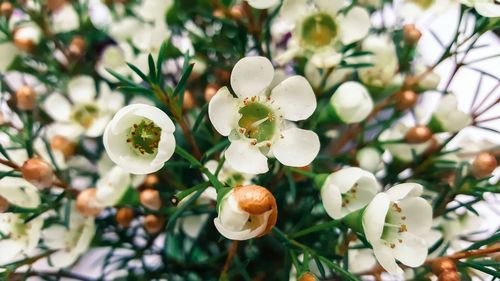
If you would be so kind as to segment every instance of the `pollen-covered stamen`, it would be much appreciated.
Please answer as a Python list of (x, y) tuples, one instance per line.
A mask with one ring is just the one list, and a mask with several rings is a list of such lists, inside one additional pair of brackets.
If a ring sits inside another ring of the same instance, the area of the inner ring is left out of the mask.
[(133, 125), (128, 133), (126, 142), (129, 143), (136, 153), (143, 155), (147, 154), (149, 155), (153, 155), (157, 153), (157, 151), (161, 135), (161, 129), (153, 122), (149, 120), (145, 119), (135, 123)]
[(245, 102), (243, 107), (239, 111), (241, 117), (238, 123), (239, 127), (239, 133), (250, 139), (254, 139), (255, 144), (271, 140), (274, 136), (276, 129), (276, 116), (274, 111), (266, 105), (259, 102), (257, 98), (252, 98), (246, 102)]
[(99, 110), (97, 106), (93, 104), (81, 104), (75, 106), (71, 114), (71, 118), (85, 128), (89, 128), (92, 124), (99, 114)]
[(342, 207), (345, 207), (350, 203), (355, 200), (356, 200), (357, 196), (358, 183), (355, 183), (349, 191), (343, 194), (342, 195)]

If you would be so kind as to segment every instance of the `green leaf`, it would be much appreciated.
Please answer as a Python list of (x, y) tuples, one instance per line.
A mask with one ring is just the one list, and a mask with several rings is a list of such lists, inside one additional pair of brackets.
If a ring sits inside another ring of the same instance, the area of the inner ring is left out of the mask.
[(197, 117), (195, 121), (193, 126), (192, 131), (197, 131), (198, 129), (199, 128), (208, 112), (208, 103), (206, 103), (202, 108)]
[(126, 93), (130, 93), (134, 94), (137, 93), (147, 95), (154, 95), (154, 94), (151, 89), (146, 88), (139, 86), (133, 85), (135, 86), (121, 86), (117, 88), (118, 90), (123, 92)]
[(156, 84), (158, 83), (156, 71), (156, 67), (154, 61), (154, 60), (151, 54), (149, 54), (148, 57), (149, 75), (151, 83), (155, 83)]
[(136, 86), (136, 83), (120, 74), (111, 69), (107, 68), (106, 69), (107, 71), (116, 78), (122, 83), (131, 86)]
[[(130, 63), (127, 63), (127, 64), (136, 74), (140, 76), (143, 81), (148, 82), (150, 84), (152, 82), (147, 75), (142, 72), (139, 68), (134, 65)], [(135, 86), (135, 83), (134, 84)]]

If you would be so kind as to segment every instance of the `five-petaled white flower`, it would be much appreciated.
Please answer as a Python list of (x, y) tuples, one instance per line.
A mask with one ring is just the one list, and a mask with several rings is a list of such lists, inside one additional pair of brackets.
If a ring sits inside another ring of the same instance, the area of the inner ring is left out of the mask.
[(310, 2), (306, 0), (285, 0), (281, 9), (281, 14), (280, 19), (288, 25), (293, 27), (292, 37), (288, 43), (287, 50), (276, 58), (279, 63), (285, 63), (299, 55), (310, 57), (312, 61), (317, 67), (324, 68), (332, 67), (340, 63), (342, 59), (342, 53), (338, 50), (343, 46), (358, 41), (366, 36), (370, 28), (370, 16), (366, 9), (356, 6), (350, 8), (344, 13), (339, 11), (344, 8), (344, 1), (340, 0), (315, 0)]
[(328, 176), (321, 189), (321, 196), (323, 205), (328, 215), (335, 219), (339, 219), (350, 213), (358, 210), (364, 207), (368, 204), (381, 188), (374, 175), (369, 172), (356, 167), (348, 167), (333, 173)]
[(397, 260), (410, 267), (417, 267), (423, 264), (427, 256), (428, 249), (425, 240), (420, 236), (429, 232), (432, 225), (432, 208), (426, 200), (420, 197), (423, 191), (423, 187), (415, 183), (406, 183), (397, 185), (382, 193), (377, 194), (363, 212), (362, 223), (366, 238), (372, 246), (375, 256), (382, 267), (390, 273), (395, 274), (403, 274), (403, 270), (397, 265), (396, 260)]
[(305, 78), (300, 76), (294, 76), (286, 79), (273, 88), (270, 87), (274, 74), (274, 68), (270, 61), (263, 57), (247, 57), (242, 59), (235, 65), (231, 74), (231, 86), (238, 98), (234, 98), (227, 87), (221, 88), (209, 103), (209, 117), (216, 130), (221, 134), (229, 137), (231, 144), (225, 153), (226, 161), (236, 170), (243, 173), (256, 174), (264, 173), (268, 171), (267, 159), (266, 155), (270, 153), (283, 164), (288, 166), (301, 167), (310, 164), (319, 152), (320, 144), (318, 136), (312, 131), (297, 128), (287, 121), (298, 121), (310, 117), (316, 108), (316, 100), (313, 90)]
[(26, 216), (25, 218), (22, 214), (8, 213), (0, 213), (0, 232), (2, 235), (2, 239), (0, 239), (0, 249), (2, 249), (2, 253), (0, 256), (0, 265), (2, 265), (13, 262), (24, 257), (24, 256), (33, 254), (38, 244), (40, 238), (41, 230), (44, 221), (41, 215), (25, 223)]
[(174, 136), (175, 127), (173, 123), (166, 113), (156, 107), (144, 104), (132, 104), (120, 109), (106, 127), (103, 138), (103, 142), (110, 159), (123, 169), (123, 170), (132, 174), (145, 174), (152, 173), (162, 168), (164, 164), (174, 153), (176, 144)]
[(466, 127), (472, 123), (472, 119), (470, 115), (458, 109), (458, 104), (457, 97), (452, 94), (448, 94), (443, 97), (435, 112), (434, 112), (430, 122), (429, 127), (435, 132), (448, 132), (453, 133), (457, 132)]

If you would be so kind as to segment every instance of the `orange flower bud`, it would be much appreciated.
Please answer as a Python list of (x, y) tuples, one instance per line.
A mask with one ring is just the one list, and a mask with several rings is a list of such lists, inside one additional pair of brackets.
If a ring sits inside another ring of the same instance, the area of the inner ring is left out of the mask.
[(188, 90), (187, 89), (184, 93), (183, 100), (183, 109), (185, 110), (189, 110), (195, 107), (196, 103), (192, 93)]
[(24, 162), (21, 168), (23, 178), (35, 186), (40, 189), (46, 188), (51, 186), (53, 182), (53, 175), (54, 177), (53, 171), (50, 165), (43, 160), (39, 158), (33, 158)]
[(425, 126), (421, 125), (418, 125), (414, 127), (409, 129), (406, 134), (405, 137), (406, 142), (412, 144), (418, 144), (423, 143), (427, 141), (432, 137), (432, 133), (430, 129)]
[(498, 164), (495, 156), (492, 154), (488, 152), (482, 152), (478, 154), (474, 160), (473, 165), (473, 172), (475, 177), (478, 178), (483, 178), (491, 175), (492, 173), (496, 168)]
[(164, 226), (165, 220), (164, 218), (153, 214), (149, 214), (144, 217), (144, 227), (146, 231), (150, 234), (156, 234), (162, 231)]
[(417, 95), (414, 91), (410, 90), (404, 90), (406, 91), (398, 92), (396, 95), (396, 108), (401, 111), (403, 111), (413, 107), (416, 104), (417, 100)]
[(26, 85), (21, 87), (16, 91), (16, 103), (17, 107), (21, 110), (33, 110), (36, 108), (37, 102), (37, 96), (35, 92), (32, 87)]
[(441, 274), (442, 272), (449, 271), (456, 271), (456, 266), (455, 262), (451, 259), (447, 258), (443, 258), (435, 261), (431, 264), (431, 270), (437, 275)]
[(205, 87), (204, 97), (206, 101), (206, 102), (210, 102), (210, 101), (217, 92), (219, 88), (219, 86), (215, 84), (208, 84), (206, 88)]
[(150, 189), (146, 189), (140, 193), (140, 203), (149, 209), (154, 210), (159, 210), (161, 207), (162, 203), (159, 194), (160, 193), (156, 190)]
[(117, 210), (117, 211), (115, 219), (119, 225), (125, 228), (129, 227), (134, 218), (134, 210), (131, 208), (121, 208)]
[(65, 137), (57, 135), (52, 138), (50, 142), (51, 147), (53, 150), (57, 150), (61, 151), (66, 159), (70, 157), (75, 154), (76, 145), (72, 142), (65, 138)]
[(3, 2), (0, 6), (0, 11), (1, 15), (7, 18), (8, 18), (12, 15), (13, 9), (13, 7), (11, 3), (9, 2)]
[(76, 207), (82, 216), (90, 217), (94, 217), (99, 215), (103, 209), (97, 206), (96, 205), (96, 189), (94, 188), (90, 188), (82, 191), (81, 191), (77, 197), (76, 203)]
[(405, 43), (411, 46), (413, 46), (417, 44), (420, 39), (422, 34), (421, 33), (416, 27), (414, 24), (406, 24), (403, 28), (403, 35)]
[(267, 226), (265, 230), (258, 236), (263, 236), (269, 233), (277, 222), (277, 205), (274, 197), (271, 192), (267, 189), (263, 187), (256, 185), (247, 185), (249, 186), (235, 187), (233, 195), (238, 203), (239, 207), (244, 211), (252, 215), (258, 215), (262, 214), (271, 210), (272, 212), (269, 217), (267, 222)]

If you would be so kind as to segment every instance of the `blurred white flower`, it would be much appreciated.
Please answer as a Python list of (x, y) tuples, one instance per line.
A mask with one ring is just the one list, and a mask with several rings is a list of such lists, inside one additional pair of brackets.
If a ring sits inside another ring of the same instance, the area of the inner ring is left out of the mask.
[(359, 167), (370, 172), (374, 173), (378, 171), (383, 167), (383, 163), (382, 154), (378, 149), (371, 147), (364, 147), (358, 151), (356, 155), (356, 159), (359, 163)]
[(42, 238), (44, 243), (48, 248), (56, 251), (48, 257), (50, 261), (50, 265), (57, 268), (67, 267), (73, 264), (80, 256), (88, 251), (92, 240), (95, 234), (95, 225), (93, 217), (83, 218), (75, 208), (71, 208), (69, 223), (68, 227), (58, 224), (53, 224), (42, 231)]
[(14, 60), (17, 55), (19, 54), (19, 50), (11, 42), (7, 41), (0, 44), (0, 72), (4, 73)]
[(442, 98), (440, 103), (435, 111), (432, 116), (429, 126), (434, 132), (446, 132), (455, 133), (468, 126), (472, 123), (472, 117), (468, 114), (458, 109), (458, 104), (457, 97), (452, 94), (447, 94)]
[(267, 234), (275, 224), (277, 219), (277, 209), (276, 202), (273, 195), (266, 189), (262, 187), (254, 185), (239, 187), (234, 188), (225, 195), (221, 202), (219, 202), (218, 215), (214, 220), (215, 227), (224, 237), (234, 240), (247, 240)]
[(154, 172), (162, 168), (165, 162), (173, 155), (176, 143), (174, 136), (175, 127), (168, 115), (161, 110), (153, 106), (142, 104), (133, 104), (120, 109), (106, 127), (103, 138), (103, 142), (107, 153), (111, 160), (123, 169), (123, 170), (132, 174), (146, 174)]
[(231, 144), (225, 153), (226, 160), (232, 168), (240, 172), (252, 174), (266, 173), (268, 169), (266, 153), (271, 153), (279, 161), (286, 166), (302, 167), (310, 164), (319, 152), (320, 145), (318, 136), (312, 131), (300, 129), (290, 125), (286, 122), (303, 120), (311, 116), (316, 108), (316, 99), (313, 91), (306, 79), (300, 76), (295, 76), (288, 78), (273, 88), (269, 89), (274, 77), (274, 69), (270, 61), (263, 57), (247, 57), (240, 60), (234, 67), (231, 76), (231, 85), (238, 98), (233, 97), (227, 87), (221, 88), (209, 103), (209, 118), (216, 130), (221, 134), (229, 137)]
[[(177, 222), (180, 227), (188, 236), (192, 238), (196, 238), (204, 226), (206, 222), (210, 215), (205, 213), (205, 214), (194, 215), (184, 216), (180, 218)], [(203, 191), (198, 199), (194, 203), (194, 205), (205, 205), (215, 203), (217, 199), (217, 194), (215, 188), (209, 187)], [(177, 207), (181, 206), (195, 194), (193, 193), (184, 198), (178, 203)]]
[(459, 2), (469, 7), (473, 7), (481, 16), (494, 18), (496, 17), (500, 17), (500, 4), (494, 0), (460, 0)]
[(275, 59), (281, 64), (287, 63), (296, 56), (302, 55), (310, 58), (317, 67), (324, 68), (329, 68), (339, 64), (342, 58), (339, 48), (345, 45), (358, 41), (366, 36), (370, 28), (370, 17), (368, 12), (363, 8), (356, 6), (350, 8), (346, 14), (340, 13), (338, 11), (344, 7), (344, 1), (340, 0), (317, 0), (309, 2), (306, 0), (285, 0), (281, 9), (280, 18), (293, 28), (292, 37), (288, 43), (287, 50)]
[(368, 242), (372, 245), (375, 256), (382, 267), (389, 273), (402, 275), (403, 271), (396, 263), (397, 260), (410, 267), (417, 267), (423, 264), (427, 256), (428, 249), (425, 241), (421, 236), (429, 232), (432, 225), (432, 206), (424, 199), (419, 197), (423, 191), (423, 187), (415, 183), (405, 183), (397, 185), (382, 193), (377, 194), (367, 207), (363, 213), (362, 222), (365, 235)]
[(109, 207), (117, 205), (123, 197), (131, 185), (131, 175), (118, 166), (115, 166), (107, 173), (101, 176), (101, 178), (97, 181), (96, 186), (96, 200), (99, 207)]
[(71, 3), (65, 3), (61, 8), (54, 11), (52, 13), (50, 16), (51, 24), (51, 28), (54, 33), (59, 33), (68, 32), (79, 28), (80, 24), (79, 23), (79, 18), (78, 14)]
[[(252, 174), (241, 173), (237, 171), (230, 166), (226, 160), (222, 166), (218, 174), (218, 180), (222, 182), (226, 185), (232, 187), (241, 186), (250, 184), (252, 179), (256, 176)], [(215, 174), (218, 166), (218, 161), (215, 160), (211, 160), (206, 162), (204, 166), (212, 173)]]
[(341, 84), (332, 96), (329, 105), (330, 105), (328, 114), (335, 119), (340, 119), (339, 121), (349, 124), (360, 122), (367, 118), (372, 111), (374, 106), (373, 101), (366, 88), (362, 84), (352, 81)]
[(244, 0), (247, 1), (249, 5), (256, 9), (267, 9), (277, 5), (280, 1), (278, 0)]
[(358, 210), (366, 206), (380, 190), (381, 188), (374, 175), (369, 172), (356, 167), (348, 167), (340, 170), (329, 175), (321, 188), (321, 197), (323, 205), (328, 215), (334, 219), (339, 219), (350, 213)]
[(364, 272), (370, 270), (376, 266), (377, 261), (371, 249), (350, 249), (348, 253), (349, 271), (355, 274)]
[(99, 96), (96, 98), (97, 94), (93, 78), (89, 76), (78, 76), (69, 81), (68, 86), (68, 98), (58, 93), (54, 93), (47, 97), (43, 104), (44, 109), (56, 122), (50, 126), (52, 130), (60, 132), (59, 134), (73, 141), (83, 134), (88, 137), (98, 137), (102, 135), (105, 127), (115, 112), (124, 105), (124, 99), (123, 95), (117, 92), (112, 92), (106, 83), (101, 83)]
[(0, 249), (2, 249), (2, 253), (0, 256), (0, 265), (7, 264), (23, 258), (34, 253), (40, 239), (41, 229), (43, 225), (43, 219), (40, 215), (26, 223), (25, 224), (25, 219), (21, 214), (7, 213), (0, 213), (0, 232), (3, 236), (0, 240)]
[(414, 154), (418, 156), (425, 152), (429, 148), (432, 143), (432, 140), (419, 144), (408, 144), (404, 139), (407, 132), (410, 128), (401, 123), (398, 123), (393, 127), (386, 130), (379, 136), (379, 141), (384, 142), (393, 142), (401, 141), (397, 143), (393, 143), (383, 144), (383, 147), (388, 150), (393, 157), (400, 161), (405, 162), (409, 162), (413, 160)]
[(38, 190), (35, 186), (30, 183), (22, 178), (5, 176), (0, 181), (0, 196), (6, 199), (10, 204), (23, 208), (37, 208), (41, 202)]
[[(415, 76), (418, 77), (422, 76), (418, 83), (419, 90), (423, 90), (423, 91), (436, 89), (438, 86), (441, 78), (440, 77), (435, 71), (428, 72), (428, 67), (422, 64), (417, 63), (415, 67)], [(425, 75), (423, 74), (426, 73)]]

